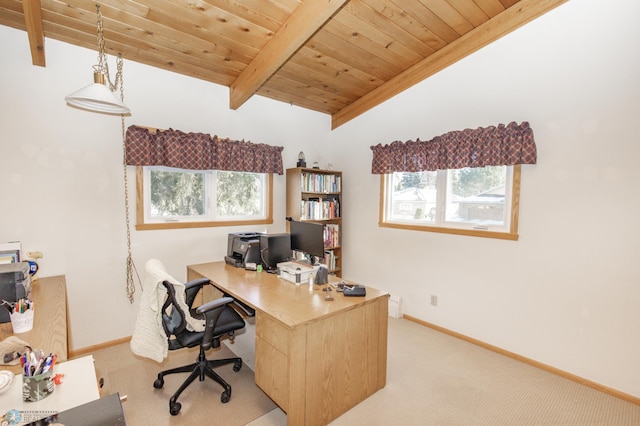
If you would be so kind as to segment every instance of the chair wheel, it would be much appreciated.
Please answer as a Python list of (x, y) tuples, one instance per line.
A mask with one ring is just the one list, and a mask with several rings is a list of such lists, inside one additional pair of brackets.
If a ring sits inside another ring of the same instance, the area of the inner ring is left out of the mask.
[(225, 390), (221, 395), (221, 402), (223, 403), (227, 403), (230, 399), (231, 393), (230, 389), (229, 391)]
[(174, 416), (178, 414), (180, 412), (181, 408), (181, 403), (177, 402), (173, 403), (174, 402), (170, 402), (170, 414)]
[(242, 360), (239, 360), (235, 362), (233, 367), (233, 371), (236, 372), (240, 371), (240, 370), (242, 366)]
[(162, 379), (156, 379), (153, 384), (153, 387), (157, 389), (158, 389), (162, 388), (164, 384), (164, 380)]

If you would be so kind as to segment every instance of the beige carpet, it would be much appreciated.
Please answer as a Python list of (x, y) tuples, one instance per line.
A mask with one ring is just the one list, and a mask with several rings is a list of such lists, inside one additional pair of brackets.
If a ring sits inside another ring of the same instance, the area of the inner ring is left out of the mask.
[(498, 426), (549, 425), (553, 426), (586, 425), (626, 426), (640, 425), (640, 407), (558, 376), (442, 333), (406, 320), (389, 318), (389, 341), (387, 386), (334, 421), (331, 426), (412, 425), (449, 425)]
[[(640, 426), (640, 406), (622, 400), (434, 330), (406, 320), (389, 318), (388, 375), (385, 387), (332, 422), (329, 426), (376, 426), (380, 425), (427, 426), (592, 426)], [(286, 415), (277, 409), (249, 424), (251, 426), (286, 426)]]
[[(159, 371), (174, 367), (188, 364), (195, 361), (198, 353), (197, 348), (172, 351), (162, 364), (152, 360), (135, 356), (130, 352), (128, 343), (93, 352), (98, 377), (105, 379), (101, 395), (119, 392), (121, 396), (126, 395), (127, 399), (123, 405), (128, 424), (135, 426), (140, 425), (152, 425), (199, 424), (232, 426), (237, 425), (244, 425), (274, 409), (276, 405), (254, 384), (254, 374), (245, 364), (239, 372), (234, 372), (232, 364), (215, 369), (232, 386), (232, 397), (226, 405), (220, 402), (222, 387), (209, 378), (202, 382), (197, 379), (182, 393), (178, 400), (183, 406), (177, 417), (169, 415), (169, 398), (189, 374), (178, 374), (166, 376), (163, 389), (154, 389), (153, 384)], [(208, 358), (223, 358), (235, 356), (224, 344), (221, 348), (208, 351)]]
[[(389, 318), (388, 374), (386, 387), (332, 422), (330, 426), (427, 425), (519, 426), (524, 425), (586, 425), (625, 426), (640, 425), (640, 406), (622, 400), (412, 322), (405, 320)], [(168, 414), (168, 400), (172, 389), (177, 388), (179, 379), (174, 384), (167, 379), (163, 390), (154, 390), (152, 384), (159, 370), (170, 365), (185, 365), (195, 359), (195, 354), (175, 353), (162, 365), (149, 360), (144, 361), (131, 355), (127, 344), (94, 352), (98, 374), (105, 378), (104, 394), (117, 391), (129, 398), (123, 405), (130, 426), (188, 424), (272, 426), (286, 426), (286, 417), (254, 384), (253, 372), (245, 366), (239, 373), (234, 373), (230, 365), (223, 375), (233, 387), (233, 395), (229, 404), (220, 404), (220, 391), (212, 381), (194, 383), (182, 396), (183, 410), (176, 418)]]

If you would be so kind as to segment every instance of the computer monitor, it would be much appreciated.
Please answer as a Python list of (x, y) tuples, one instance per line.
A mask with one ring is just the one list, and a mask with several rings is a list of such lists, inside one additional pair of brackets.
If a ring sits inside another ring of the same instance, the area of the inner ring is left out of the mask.
[(260, 255), (263, 268), (267, 271), (273, 271), (277, 269), (277, 264), (289, 260), (292, 254), (290, 234), (286, 233), (282, 233), (280, 234), (264, 234), (260, 235)]
[(303, 252), (312, 256), (316, 256), (322, 258), (324, 257), (324, 225), (322, 224), (311, 222), (300, 222), (292, 220), (290, 222), (291, 246), (291, 250), (295, 250)]

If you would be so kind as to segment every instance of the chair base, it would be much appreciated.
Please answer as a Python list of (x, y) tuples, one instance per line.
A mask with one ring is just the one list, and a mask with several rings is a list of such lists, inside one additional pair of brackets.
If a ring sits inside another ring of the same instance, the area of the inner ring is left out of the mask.
[(180, 395), (197, 377), (200, 381), (204, 381), (205, 377), (209, 377), (221, 385), (224, 389), (221, 395), (221, 403), (227, 403), (230, 399), (232, 390), (230, 385), (219, 375), (213, 370), (214, 368), (233, 363), (233, 371), (238, 372), (242, 366), (242, 359), (238, 357), (223, 359), (207, 360), (203, 349), (201, 348), (196, 362), (188, 365), (167, 370), (160, 372), (153, 384), (154, 388), (159, 389), (163, 387), (164, 383), (164, 376), (171, 374), (191, 372), (191, 373), (170, 399), (169, 404), (169, 408), (171, 415), (177, 415), (181, 409), (181, 405), (177, 400)]

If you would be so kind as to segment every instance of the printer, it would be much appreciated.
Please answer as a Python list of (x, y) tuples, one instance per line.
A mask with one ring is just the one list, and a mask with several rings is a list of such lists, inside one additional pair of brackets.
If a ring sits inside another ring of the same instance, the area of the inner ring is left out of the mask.
[(225, 257), (225, 262), (230, 265), (240, 268), (240, 267), (244, 268), (248, 264), (252, 264), (256, 265), (261, 264), (260, 247), (260, 233), (232, 233), (228, 235), (228, 241), (227, 254)]
[[(0, 264), (0, 300), (4, 300), (8, 302), (13, 303), (20, 299), (24, 299), (29, 298), (31, 286), (30, 266), (28, 262), (19, 262), (15, 263)], [(1, 306), (0, 311), (0, 323), (10, 322), (9, 311), (5, 308)]]

